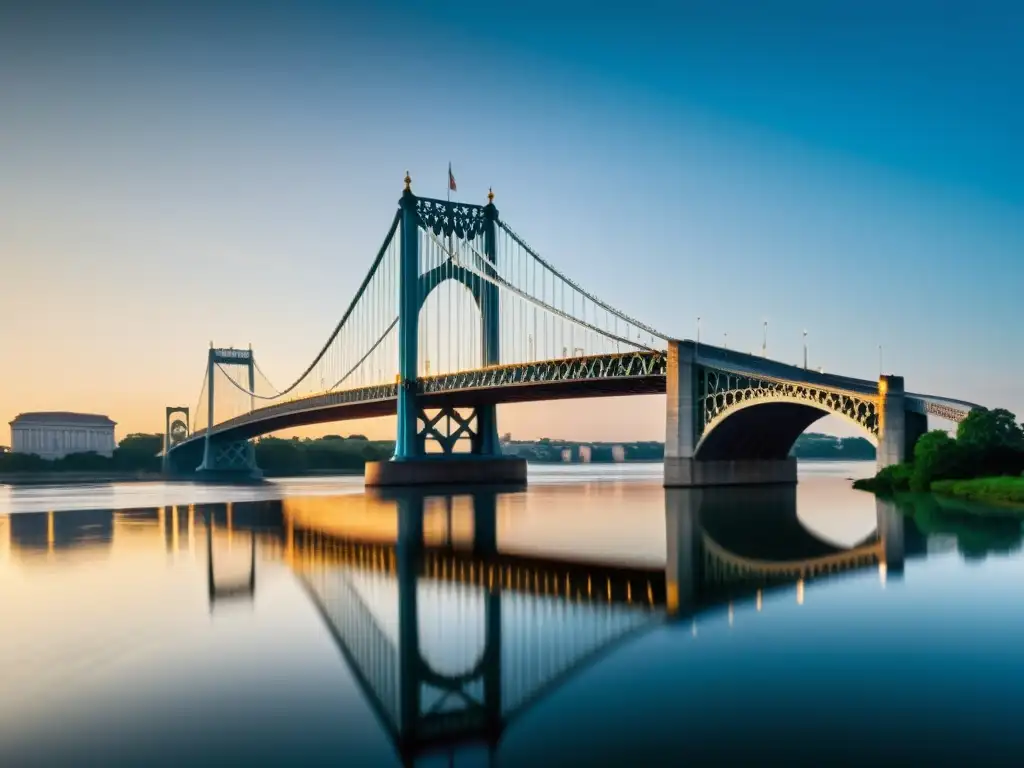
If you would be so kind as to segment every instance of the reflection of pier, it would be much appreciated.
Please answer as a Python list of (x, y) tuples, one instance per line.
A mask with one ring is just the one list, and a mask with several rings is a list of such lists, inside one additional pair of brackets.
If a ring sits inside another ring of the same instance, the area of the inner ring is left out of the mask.
[(845, 549), (831, 545), (811, 535), (797, 519), (796, 489), (788, 485), (754, 488), (666, 489), (666, 532), (667, 539), (666, 592), (669, 611), (674, 615), (691, 615), (704, 608), (755, 592), (760, 602), (761, 589), (796, 582), (798, 600), (802, 600), (805, 581), (846, 571), (877, 567), (882, 576), (902, 573), (904, 557), (903, 517), (892, 504), (878, 500), (876, 532), (855, 547)]

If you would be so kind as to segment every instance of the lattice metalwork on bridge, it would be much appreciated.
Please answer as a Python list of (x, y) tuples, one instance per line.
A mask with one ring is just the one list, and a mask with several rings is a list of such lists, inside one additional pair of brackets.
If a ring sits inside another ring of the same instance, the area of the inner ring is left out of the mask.
[(924, 404), (925, 411), (927, 414), (958, 423), (964, 420), (970, 412), (970, 407), (952, 405), (926, 400)]
[(737, 409), (760, 403), (779, 402), (805, 404), (844, 417), (877, 437), (879, 433), (879, 398), (859, 393), (735, 372), (702, 368), (699, 375), (700, 419), (698, 435), (706, 434)]
[[(665, 587), (663, 574), (601, 570), (566, 563), (560, 567), (556, 564), (534, 565), (503, 557), (484, 559), (465, 552), (426, 550), (421, 558), (419, 575), (427, 579), (547, 597), (555, 597), (583, 603), (617, 603), (658, 608), (665, 605)], [(315, 530), (298, 529), (295, 533), (291, 552), (282, 542), (265, 542), (264, 550), (300, 566), (314, 561), (322, 565), (353, 567), (369, 573), (396, 574), (396, 548), (394, 543), (375, 543), (345, 538)]]
[(664, 351), (635, 351), (631, 352), (569, 359), (559, 359), (489, 367), (446, 375), (425, 377), (418, 380), (418, 390), (425, 394), (542, 383), (588, 381), (595, 380), (641, 378), (664, 376), (668, 357)]

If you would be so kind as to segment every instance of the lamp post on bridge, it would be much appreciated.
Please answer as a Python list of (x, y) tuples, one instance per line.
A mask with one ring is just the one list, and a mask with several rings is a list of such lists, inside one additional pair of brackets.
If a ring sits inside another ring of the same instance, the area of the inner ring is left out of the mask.
[(763, 324), (763, 336), (762, 353), (762, 357), (767, 358), (767, 342), (768, 326), (768, 322), (766, 319)]
[(808, 368), (808, 360), (807, 337), (808, 333), (806, 329), (803, 332), (803, 366), (806, 371)]
[(697, 320), (696, 343), (699, 344), (700, 342), (701, 318), (698, 315), (696, 319)]

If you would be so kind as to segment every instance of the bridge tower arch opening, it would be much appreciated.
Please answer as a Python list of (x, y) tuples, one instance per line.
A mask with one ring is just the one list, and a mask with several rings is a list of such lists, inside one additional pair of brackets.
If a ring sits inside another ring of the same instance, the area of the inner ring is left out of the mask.
[[(421, 232), (421, 253), (426, 253), (427, 270), (419, 276), (418, 353), (418, 377), (420, 381), (443, 377), (451, 373), (476, 370), (498, 362), (497, 339), (488, 324), (497, 318), (487, 311), (489, 304), (498, 301), (496, 289), (453, 262), (455, 245), (453, 236), (439, 242)], [(417, 407), (416, 455), (460, 454), (475, 455), (494, 452), (492, 447), (482, 445), (483, 433), (481, 423), (486, 421), (497, 431), (495, 407), (483, 405), (473, 407), (455, 402), (438, 407)], [(488, 343), (489, 335), (496, 338)]]

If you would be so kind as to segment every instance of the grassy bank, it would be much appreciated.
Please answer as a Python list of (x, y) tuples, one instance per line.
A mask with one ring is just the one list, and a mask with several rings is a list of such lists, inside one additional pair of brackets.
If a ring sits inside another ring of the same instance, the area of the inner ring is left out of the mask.
[(1024, 508), (1024, 477), (1002, 476), (964, 480), (939, 480), (931, 484), (931, 490), (936, 493), (971, 500), (995, 504), (1019, 506)]

